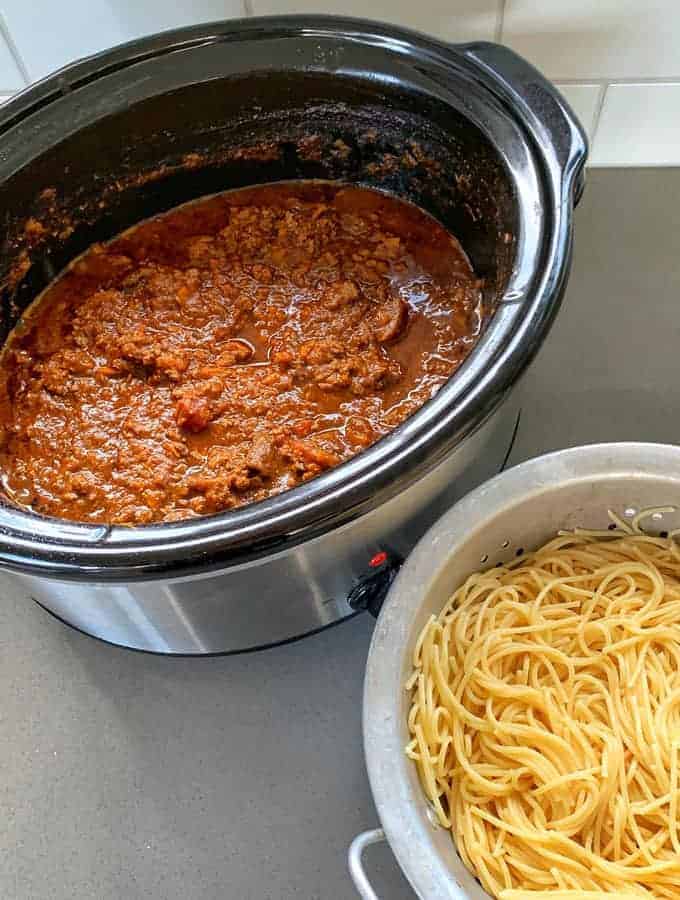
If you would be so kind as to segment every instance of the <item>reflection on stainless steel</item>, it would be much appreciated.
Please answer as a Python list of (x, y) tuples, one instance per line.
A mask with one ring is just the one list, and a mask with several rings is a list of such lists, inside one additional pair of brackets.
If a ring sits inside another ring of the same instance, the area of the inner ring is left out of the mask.
[(172, 581), (142, 582), (119, 585), (67, 582), (22, 575), (16, 577), (34, 599), (63, 620), (97, 637), (128, 647), (162, 653), (202, 654), (248, 649), (290, 639), (324, 627), (353, 613), (345, 598), (375, 552), (386, 546), (405, 556), (425, 530), (459, 496), (500, 469), (509, 447), (518, 410), (518, 398), (513, 394), (501, 409), (434, 470), (383, 506), (344, 527), (295, 548), (282, 555), (217, 574)]

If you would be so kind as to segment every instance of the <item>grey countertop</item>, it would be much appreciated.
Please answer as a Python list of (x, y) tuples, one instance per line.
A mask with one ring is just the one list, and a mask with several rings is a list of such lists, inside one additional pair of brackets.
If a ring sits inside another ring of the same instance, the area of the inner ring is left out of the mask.
[[(377, 824), (363, 764), (360, 728), (362, 677), (372, 624), (366, 615), (299, 642), (251, 655), (224, 658), (172, 659), (138, 654), (102, 645), (59, 624), (17, 591), (9, 575), (1, 575), (0, 584), (0, 896), (5, 900), (134, 900), (153, 897), (161, 900), (303, 898), (352, 898), (354, 894), (346, 869), (346, 848), (355, 833)], [(680, 442), (678, 359), (680, 336), (679, 170), (592, 170), (579, 213), (573, 274), (560, 317), (524, 384), (523, 415), (511, 463), (556, 448), (594, 441), (634, 439)], [(387, 847), (370, 849), (366, 862), (379, 895), (387, 900), (414, 900)]]

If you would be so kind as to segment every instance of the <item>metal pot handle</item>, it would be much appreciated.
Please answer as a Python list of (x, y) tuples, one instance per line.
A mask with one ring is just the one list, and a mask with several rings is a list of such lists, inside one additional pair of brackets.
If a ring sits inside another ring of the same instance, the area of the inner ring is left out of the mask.
[(363, 832), (356, 836), (349, 847), (348, 856), (349, 871), (356, 889), (362, 900), (379, 900), (378, 896), (373, 889), (364, 870), (362, 858), (365, 848), (372, 844), (381, 842), (386, 840), (384, 829), (378, 828)]
[(468, 60), (474, 64), (492, 91), (498, 94), (518, 112), (539, 146), (553, 149), (556, 164), (561, 171), (561, 180), (566, 192), (576, 205), (580, 199), (584, 184), (584, 168), (588, 150), (588, 140), (585, 132), (575, 113), (553, 84), (528, 62), (503, 45), (488, 42), (477, 42), (454, 47)]

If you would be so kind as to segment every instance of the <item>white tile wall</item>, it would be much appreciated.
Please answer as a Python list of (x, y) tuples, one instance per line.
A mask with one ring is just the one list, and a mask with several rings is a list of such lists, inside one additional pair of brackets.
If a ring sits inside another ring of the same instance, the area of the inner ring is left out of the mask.
[(317, 12), (370, 18), (398, 24), (428, 32), (446, 40), (458, 41), (479, 40), (493, 40), (498, 32), (503, 0), (427, 0), (420, 2), (409, 0), (373, 0), (369, 3), (364, 0), (252, 0), (253, 13), (259, 15)]
[(9, 93), (20, 89), (26, 85), (26, 78), (20, 69), (15, 56), (4, 33), (4, 23), (0, 22), (0, 93)]
[(680, 5), (677, 0), (507, 0), (503, 28), (503, 40), (532, 61), (551, 78), (587, 81), (600, 78), (614, 80), (648, 77), (680, 79)]
[(595, 127), (605, 88), (596, 84), (563, 84), (557, 83), (558, 87), (584, 126), (590, 140), (592, 141), (594, 135)]
[(0, 0), (0, 103), (4, 96), (76, 58), (140, 35), (177, 26), (233, 16), (293, 12), (320, 12), (362, 16), (394, 22), (426, 31), (446, 40), (499, 39), (525, 56), (557, 82), (591, 136), (591, 165), (680, 165), (680, 0), (418, 0), (372, 0), (263, 0)]
[(661, 84), (615, 84), (607, 89), (598, 127), (598, 134), (593, 153), (593, 163), (600, 166), (651, 165), (680, 165), (680, 83)]
[(31, 80), (39, 79), (70, 61), (142, 35), (182, 25), (241, 15), (245, 11), (241, 0), (123, 0), (2, 0), (0, 6), (9, 31), (20, 54)]

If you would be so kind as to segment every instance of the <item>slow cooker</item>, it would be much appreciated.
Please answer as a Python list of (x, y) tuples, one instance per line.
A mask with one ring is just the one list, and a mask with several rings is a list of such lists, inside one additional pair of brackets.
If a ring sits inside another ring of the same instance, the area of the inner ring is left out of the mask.
[(132, 648), (165, 653), (201, 654), (241, 650), (288, 640), (330, 624), (368, 606), (376, 609), (400, 562), (434, 520), (459, 496), (500, 469), (510, 445), (519, 403), (514, 386), (540, 346), (559, 307), (570, 267), (573, 209), (582, 189), (587, 143), (578, 121), (553, 86), (515, 53), (491, 43), (451, 45), (388, 25), (335, 17), (295, 16), (230, 21), (182, 29), (127, 44), (67, 67), (14, 98), (0, 112), (0, 192), (5, 224), (0, 273), (2, 341), (32, 298), (69, 262), (94, 241), (106, 240), (135, 222), (193, 198), (245, 185), (300, 178), (321, 178), (362, 184), (409, 199), (436, 217), (460, 239), (484, 284), (489, 323), (473, 354), (434, 399), (388, 436), (347, 463), (270, 500), (191, 521), (134, 528), (94, 526), (51, 519), (3, 503), (0, 507), (0, 564), (20, 578), (27, 595), (65, 621), (99, 638)]

